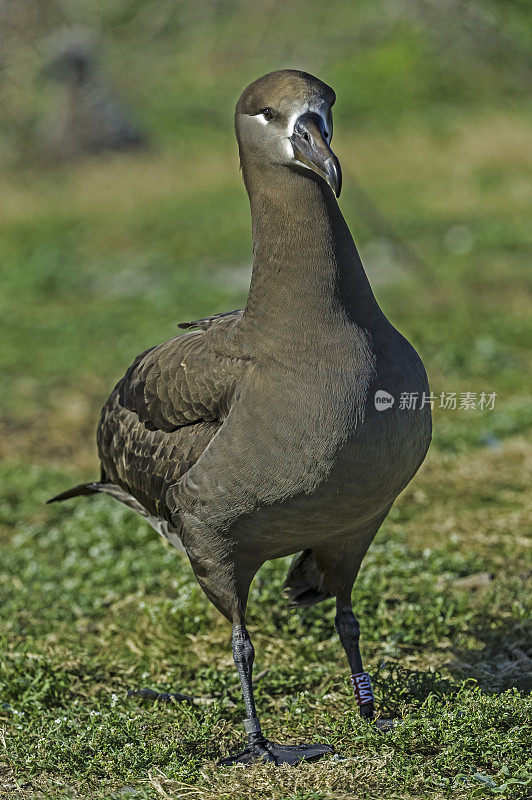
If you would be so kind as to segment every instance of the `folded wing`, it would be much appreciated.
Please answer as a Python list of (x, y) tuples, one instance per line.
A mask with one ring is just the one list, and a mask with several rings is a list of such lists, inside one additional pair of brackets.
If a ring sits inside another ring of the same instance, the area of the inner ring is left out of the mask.
[(103, 481), (112, 482), (130, 493), (151, 514), (170, 521), (175, 510), (166, 503), (166, 493), (196, 461), (222, 424), (229, 411), (235, 390), (247, 366), (247, 361), (239, 353), (234, 344), (236, 327), (241, 317), (241, 311), (202, 320), (202, 329), (179, 336), (139, 355), (112, 392), (102, 411), (97, 434)]

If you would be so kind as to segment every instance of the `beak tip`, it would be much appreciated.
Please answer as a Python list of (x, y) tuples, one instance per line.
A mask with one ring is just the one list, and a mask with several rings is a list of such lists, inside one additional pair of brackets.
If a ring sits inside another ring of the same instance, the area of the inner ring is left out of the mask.
[(329, 158), (325, 163), (327, 178), (327, 180), (337, 198), (339, 198), (342, 187), (342, 174), (340, 165), (338, 160), (335, 156), (334, 158)]
[(294, 126), (294, 130), (290, 139), (295, 157), (299, 163), (321, 176), (329, 186), (338, 199), (342, 186), (342, 175), (340, 163), (330, 147), (323, 119), (313, 112), (308, 112), (299, 117)]

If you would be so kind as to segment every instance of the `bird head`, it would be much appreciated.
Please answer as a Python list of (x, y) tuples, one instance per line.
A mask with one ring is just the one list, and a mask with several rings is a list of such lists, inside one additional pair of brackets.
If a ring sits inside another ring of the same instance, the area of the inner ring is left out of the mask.
[(339, 161), (330, 148), (332, 133), (332, 107), (336, 99), (333, 89), (310, 74), (295, 70), (282, 70), (267, 74), (250, 84), (243, 92), (236, 106), (235, 126), (243, 169), (252, 162), (264, 167), (270, 164), (286, 167), (301, 173), (310, 172), (316, 174), (329, 185), (338, 198), (342, 181)]

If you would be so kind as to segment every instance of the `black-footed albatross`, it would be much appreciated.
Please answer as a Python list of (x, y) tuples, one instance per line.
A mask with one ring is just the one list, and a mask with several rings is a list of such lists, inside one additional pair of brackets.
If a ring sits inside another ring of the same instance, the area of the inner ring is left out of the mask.
[(240, 676), (246, 712), (247, 748), (221, 763), (249, 763), (260, 759), (278, 764), (316, 758), (332, 750), (326, 745), (281, 746), (264, 737), (255, 706), (252, 685), (253, 646), (244, 623), (250, 581), (266, 560), (297, 553), (289, 569), (285, 587), (294, 606), (309, 606), (331, 596), (337, 598), (336, 627), (349, 662), (355, 696), (363, 717), (372, 719), (375, 701), (359, 649), (359, 626), (351, 607), (351, 591), (363, 557), (393, 503), (423, 462), (431, 437), (430, 403), (399, 402), (402, 393), (421, 399), (428, 394), (427, 375), (418, 354), (385, 317), (372, 292), (352, 237), (336, 202), (341, 183), (340, 164), (331, 149), (333, 89), (310, 74), (285, 69), (261, 77), (246, 88), (236, 106), (235, 124), (242, 172), (252, 211), (253, 271), (246, 309), (182, 325), (195, 329), (140, 354), (119, 382), (103, 408), (97, 434), (101, 471), (100, 482), (82, 485), (55, 497), (54, 501), (103, 491), (138, 511), (171, 543), (185, 550), (200, 586), (217, 609), (232, 623), (233, 656)]

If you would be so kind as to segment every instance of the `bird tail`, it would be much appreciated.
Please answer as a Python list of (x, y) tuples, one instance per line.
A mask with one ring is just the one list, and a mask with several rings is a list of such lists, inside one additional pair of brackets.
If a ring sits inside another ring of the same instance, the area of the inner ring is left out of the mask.
[(285, 593), (288, 598), (290, 607), (306, 607), (314, 605), (332, 596), (324, 585), (324, 576), (316, 561), (315, 553), (311, 549), (307, 549), (293, 558), (284, 585)]
[(105, 482), (103, 474), (102, 479), (98, 482), (92, 482), (80, 484), (49, 499), (47, 503), (61, 502), (74, 497), (90, 495), (101, 493), (110, 496), (146, 518), (149, 518), (149, 514), (139, 501), (127, 491), (116, 484)]
[(56, 502), (60, 502), (74, 497), (86, 495), (91, 495), (99, 492), (101, 484), (97, 482), (92, 482), (88, 483), (83, 483), (75, 486), (53, 497), (46, 501), (48, 504)]

